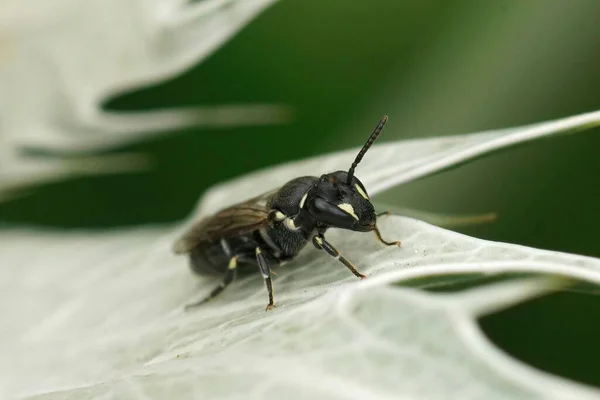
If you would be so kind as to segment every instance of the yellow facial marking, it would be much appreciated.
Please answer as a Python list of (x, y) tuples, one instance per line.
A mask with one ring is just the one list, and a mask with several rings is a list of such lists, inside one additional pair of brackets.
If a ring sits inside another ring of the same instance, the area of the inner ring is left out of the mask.
[(228, 267), (230, 269), (235, 269), (237, 266), (237, 257), (232, 257), (230, 260)]
[(316, 236), (315, 239), (316, 242), (320, 245), (322, 245), (323, 241), (320, 237)]
[(262, 254), (261, 253), (261, 249), (258, 247), (256, 247), (255, 251), (256, 255)]
[(275, 215), (275, 219), (278, 221), (281, 221), (285, 219), (286, 217), (286, 215), (279, 211), (276, 211)]
[(351, 205), (347, 203), (341, 203), (343, 204), (339, 204), (338, 207), (350, 215), (357, 220), (359, 220), (358, 216), (356, 215), (352, 205)]
[(368, 196), (362, 188), (357, 184), (355, 184), (355, 187), (360, 195), (365, 199), (368, 200), (369, 198)]

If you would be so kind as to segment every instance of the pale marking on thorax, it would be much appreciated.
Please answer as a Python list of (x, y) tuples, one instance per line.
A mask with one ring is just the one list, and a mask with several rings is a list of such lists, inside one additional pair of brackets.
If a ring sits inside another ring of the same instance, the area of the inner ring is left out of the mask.
[(284, 226), (289, 230), (290, 230), (294, 231), (299, 229), (300, 228), (295, 225), (293, 218), (289, 218), (288, 216), (283, 222)]
[(300, 209), (302, 209), (304, 206), (308, 193), (309, 192), (306, 192), (301, 199), (301, 200), (299, 204)]

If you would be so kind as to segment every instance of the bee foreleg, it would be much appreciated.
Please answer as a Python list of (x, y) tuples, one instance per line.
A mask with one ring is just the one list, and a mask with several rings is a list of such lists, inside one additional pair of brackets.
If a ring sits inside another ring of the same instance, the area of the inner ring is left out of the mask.
[(395, 241), (389, 242), (383, 239), (379, 230), (377, 226), (375, 226), (374, 231), (376, 236), (378, 240), (379, 241), (388, 246), (401, 246), (401, 241)]
[[(381, 234), (377, 226), (375, 226), (374, 231), (378, 240), (379, 241), (384, 244), (388, 246), (395, 246), (393, 245), (400, 247), (401, 245), (401, 241), (393, 241), (389, 242), (383, 239)], [(378, 214), (377, 213), (377, 218), (384, 216), (389, 216), (393, 215), (388, 211), (385, 211)]]
[(275, 307), (274, 303), (273, 294), (273, 290), (271, 278), (271, 272), (268, 263), (264, 254), (259, 247), (256, 247), (255, 254), (256, 252), (256, 257), (257, 261), (261, 274), (265, 281), (268, 292), (269, 299), (269, 303), (266, 307), (266, 311), (268, 311)]
[(339, 252), (335, 247), (325, 240), (324, 236), (320, 235), (315, 235), (313, 238), (313, 243), (316, 248), (324, 251), (328, 254), (341, 262), (356, 276), (362, 279), (366, 279), (366, 276), (359, 272), (353, 264), (343, 256)]
[(225, 290), (228, 285), (234, 281), (237, 273), (237, 257), (233, 256), (230, 260), (227, 271), (224, 278), (223, 282), (217, 287), (206, 297), (199, 301), (195, 303), (189, 304), (185, 306), (185, 310), (191, 309), (201, 305), (207, 302), (215, 297)]

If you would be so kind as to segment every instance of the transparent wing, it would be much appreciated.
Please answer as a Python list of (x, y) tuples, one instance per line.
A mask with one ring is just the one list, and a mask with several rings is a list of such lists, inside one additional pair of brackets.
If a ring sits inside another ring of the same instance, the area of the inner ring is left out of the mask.
[(233, 237), (248, 233), (267, 225), (268, 221), (269, 207), (270, 201), (278, 189), (276, 189), (222, 210), (214, 215), (201, 220), (197, 222), (179, 239), (174, 243), (173, 250), (176, 253), (186, 253), (191, 251), (195, 247), (203, 242), (210, 243), (217, 241), (223, 238)]

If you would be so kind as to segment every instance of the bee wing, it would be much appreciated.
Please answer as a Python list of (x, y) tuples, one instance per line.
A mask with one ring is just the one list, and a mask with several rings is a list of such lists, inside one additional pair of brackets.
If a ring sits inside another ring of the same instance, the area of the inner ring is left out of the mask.
[(274, 190), (251, 199), (224, 209), (214, 215), (201, 220), (197, 222), (179, 239), (174, 243), (173, 250), (176, 253), (188, 253), (199, 244), (203, 242), (214, 242), (224, 238), (236, 236), (248, 233), (267, 225), (269, 212), (269, 204), (271, 199), (278, 190)]

